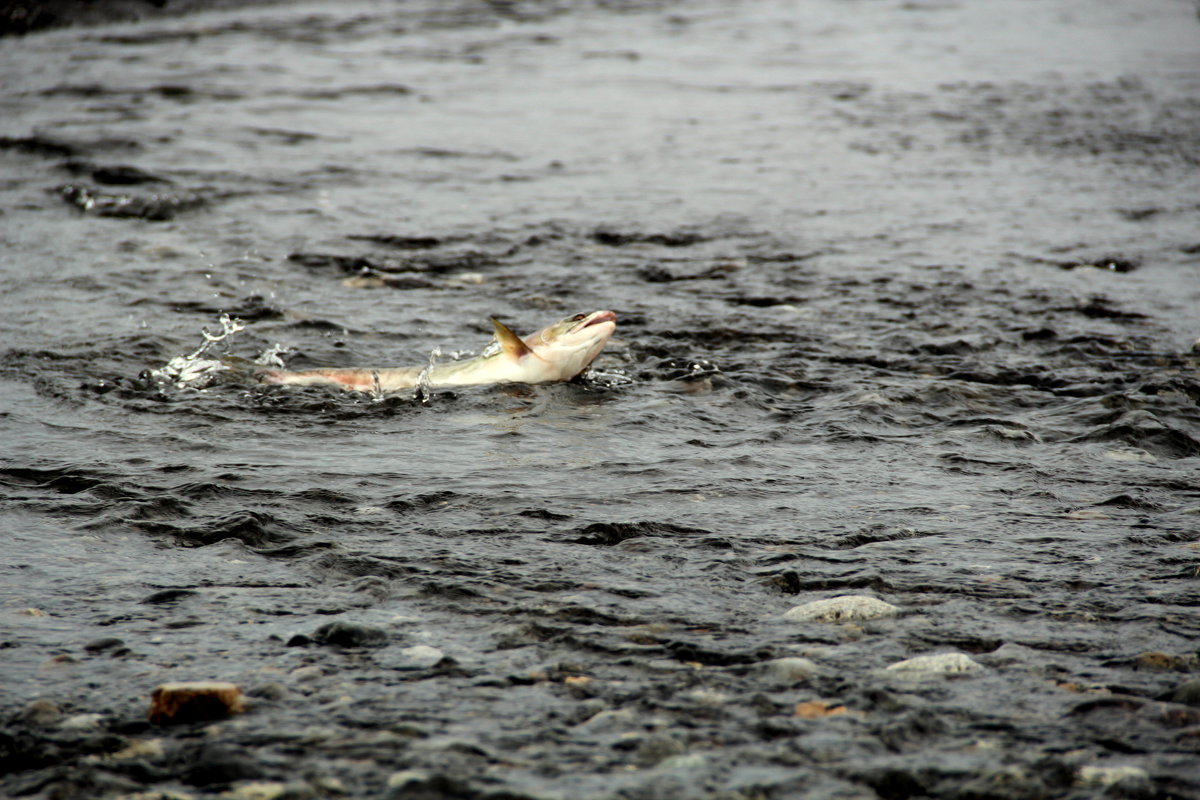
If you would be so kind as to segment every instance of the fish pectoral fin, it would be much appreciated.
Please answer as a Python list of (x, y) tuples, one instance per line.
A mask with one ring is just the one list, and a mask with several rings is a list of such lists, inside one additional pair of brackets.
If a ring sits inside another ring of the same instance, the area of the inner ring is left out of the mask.
[(497, 319), (493, 318), (491, 320), (495, 329), (495, 335), (506, 355), (515, 361), (519, 360), (533, 352), (523, 340)]

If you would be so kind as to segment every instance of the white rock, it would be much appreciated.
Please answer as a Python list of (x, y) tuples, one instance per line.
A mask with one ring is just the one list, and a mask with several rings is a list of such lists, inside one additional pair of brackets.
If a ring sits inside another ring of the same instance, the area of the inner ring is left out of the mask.
[(611, 732), (634, 727), (636, 722), (636, 716), (630, 709), (623, 709), (602, 710), (578, 724), (579, 728), (590, 733)]
[(730, 699), (730, 695), (708, 688), (698, 688), (686, 692), (684, 696), (696, 703), (707, 706), (719, 706), (727, 703)]
[(422, 669), (434, 666), (444, 658), (444, 653), (438, 648), (426, 645), (416, 645), (404, 649), (400, 652), (405, 662), (398, 666), (402, 668)]
[(962, 653), (944, 653), (931, 655), (919, 656), (891, 664), (886, 669), (890, 671), (917, 673), (942, 674), (963, 673), (983, 669), (981, 665)]
[(795, 621), (842, 622), (858, 621), (893, 616), (900, 612), (898, 607), (869, 596), (861, 595), (845, 595), (807, 603), (793, 608), (783, 614), (784, 618)]
[(60, 727), (69, 730), (85, 730), (98, 728), (104, 715), (97, 713), (82, 713), (68, 718), (61, 722)]
[(394, 773), (388, 777), (386, 784), (388, 789), (395, 789), (405, 787), (411, 784), (419, 784), (429, 780), (429, 774), (420, 770), (405, 770)]
[(151, 739), (147, 740), (135, 740), (123, 749), (113, 753), (107, 757), (112, 760), (124, 760), (138, 758), (158, 759), (164, 756), (164, 750), (161, 739)]
[(1117, 783), (1140, 784), (1149, 784), (1149, 776), (1146, 770), (1139, 767), (1127, 765), (1115, 766), (1093, 766), (1082, 766), (1077, 773), (1077, 782), (1084, 785), (1099, 787), (1107, 787)]
[(662, 771), (670, 771), (693, 772), (706, 766), (708, 760), (704, 755), (697, 753), (686, 753), (672, 756), (660, 761), (657, 768)]
[(819, 668), (813, 661), (802, 657), (784, 657), (765, 662), (762, 666), (763, 671), (768, 678), (777, 682), (789, 684), (805, 680), (818, 672)]
[(312, 789), (305, 784), (288, 784), (280, 782), (261, 781), (242, 784), (222, 793), (220, 797), (232, 800), (275, 800), (285, 795), (289, 797), (310, 797), (315, 795)]
[(315, 681), (322, 677), (324, 673), (323, 669), (319, 666), (315, 665), (308, 665), (295, 668), (289, 673), (289, 677), (293, 680), (299, 683), (305, 683)]

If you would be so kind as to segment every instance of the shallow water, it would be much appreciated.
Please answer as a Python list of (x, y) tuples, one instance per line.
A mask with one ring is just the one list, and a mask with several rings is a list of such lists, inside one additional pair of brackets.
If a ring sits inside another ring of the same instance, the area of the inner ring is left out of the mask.
[[(607, 798), (970, 797), (1199, 796), (1200, 712), (1186, 686), (1198, 668), (1200, 385), (1193, 342), (1200, 333), (1198, 20), (1182, 2), (781, 2), (707, 3), (284, 3), (55, 30), (0, 41), (0, 292), (0, 517), (2, 521), (0, 794), (92, 798), (146, 791), (214, 795), (254, 780), (287, 782), (295, 796)], [(582, 384), (492, 387), (387, 398), (222, 381), (202, 390), (166, 386), (146, 373), (196, 349), (224, 312), (247, 324), (219, 349), (245, 359), (281, 346), (291, 366), (423, 365), (432, 351), (475, 351), (487, 342), (492, 314), (524, 334), (564, 315), (601, 308), (618, 313), (618, 333)], [(145, 723), (149, 691), (161, 682), (234, 680), (252, 695), (247, 714), (212, 726)], [(870, 594), (900, 607), (898, 617), (844, 625), (783, 619), (791, 606), (844, 594)], [(902, 658), (966, 653), (980, 669), (950, 676), (884, 672)], [(318, 629), (335, 620), (387, 631), (383, 647), (320, 645)], [(791, 682), (770, 679), (765, 664), (788, 655), (809, 657), (817, 671)], [(43, 719), (29, 710), (42, 698), (58, 710)]]

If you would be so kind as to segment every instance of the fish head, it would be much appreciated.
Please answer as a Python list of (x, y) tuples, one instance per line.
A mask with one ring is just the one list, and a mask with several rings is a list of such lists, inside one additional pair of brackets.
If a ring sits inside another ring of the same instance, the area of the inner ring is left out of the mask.
[(578, 314), (555, 323), (531, 335), (524, 340), (536, 356), (557, 371), (559, 380), (565, 380), (580, 374), (599, 354), (615, 330), (617, 316), (610, 310), (600, 310), (585, 314)]

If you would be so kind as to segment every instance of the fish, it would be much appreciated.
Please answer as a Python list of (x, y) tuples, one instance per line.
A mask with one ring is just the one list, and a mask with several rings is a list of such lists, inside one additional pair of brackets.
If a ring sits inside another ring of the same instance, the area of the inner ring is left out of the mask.
[(329, 385), (352, 391), (379, 393), (413, 389), (419, 386), (430, 388), (507, 383), (537, 384), (570, 380), (580, 375), (601, 352), (616, 328), (616, 315), (610, 310), (598, 310), (563, 319), (523, 338), (495, 318), (491, 319), (495, 332), (494, 337), (479, 355), (473, 358), (425, 367), (395, 368), (341, 368), (292, 371), (271, 369), (260, 372), (259, 379), (262, 383), (306, 386)]

